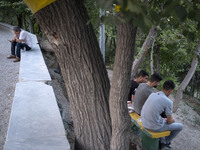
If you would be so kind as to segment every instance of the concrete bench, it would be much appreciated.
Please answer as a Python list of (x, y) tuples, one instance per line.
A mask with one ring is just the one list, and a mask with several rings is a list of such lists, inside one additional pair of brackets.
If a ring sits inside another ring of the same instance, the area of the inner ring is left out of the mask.
[(25, 82), (17, 83), (15, 93), (11, 114), (7, 136), (5, 145), (4, 146), (4, 150), (69, 150), (70, 148), (69, 144), (66, 138), (65, 133), (64, 127), (60, 115), (52, 87), (42, 82), (35, 82), (29, 81), (31, 82)]
[(44, 61), (43, 56), (40, 49), (37, 38), (35, 35), (31, 34), (30, 35), (32, 38), (33, 46), (31, 50), (29, 51), (23, 51), (22, 49), (21, 54), (20, 68), (19, 77), (19, 81), (51, 81), (51, 78), (49, 74), (48, 70)]
[(130, 114), (132, 123), (141, 130), (141, 137), (142, 145), (145, 150), (158, 150), (159, 148), (159, 138), (162, 137), (168, 136), (170, 135), (170, 131), (158, 132), (153, 132), (144, 128), (142, 125), (141, 119), (139, 115), (137, 113), (133, 112), (131, 113)]
[[(32, 50), (28, 51), (23, 51), (22, 49), (21, 56), (19, 76), (19, 81), (16, 85), (15, 93), (12, 107), (6, 140), (4, 147), (4, 150), (70, 150), (70, 146), (66, 137), (64, 127), (57, 103), (52, 86), (45, 84), (51, 82), (51, 78), (43, 58), (36, 36), (32, 34), (29, 35), (32, 37), (33, 45)], [(12, 30), (13, 27), (9, 25), (0, 23), (2, 25)]]

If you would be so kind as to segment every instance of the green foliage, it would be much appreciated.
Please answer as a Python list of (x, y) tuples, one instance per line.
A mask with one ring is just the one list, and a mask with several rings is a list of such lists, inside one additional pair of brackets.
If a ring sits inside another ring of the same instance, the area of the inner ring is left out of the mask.
[[(135, 55), (139, 52), (150, 28), (153, 24), (159, 27), (159, 31), (158, 36), (154, 44), (154, 61), (159, 57), (160, 63), (159, 61), (160, 72), (164, 79), (169, 79), (173, 80), (176, 84), (180, 84), (184, 78), (190, 67), (192, 59), (195, 55), (193, 52), (197, 45), (197, 41), (199, 41), (200, 33), (200, 5), (199, 1), (191, 0), (183, 0), (179, 1), (171, 0), (162, 0), (164, 1), (152, 0), (148, 1), (142, 0), (126, 0), (122, 1), (118, 0), (107, 0), (97, 1), (93, 0), (92, 2), (96, 2), (97, 5), (102, 8), (110, 13), (100, 19), (106, 24), (106, 34), (107, 38), (106, 49), (106, 63), (112, 64), (114, 60), (115, 48), (112, 41), (116, 39), (116, 32), (111, 32), (114, 30), (116, 31), (115, 26), (117, 18), (115, 9), (115, 5), (120, 5), (120, 13), (124, 14), (125, 18), (124, 21), (128, 21), (133, 20), (134, 24), (138, 27), (139, 31), (137, 35), (137, 41), (136, 39), (137, 49)], [(145, 69), (150, 73), (150, 52), (146, 59), (140, 68)], [(98, 24), (95, 28), (98, 33)], [(97, 15), (94, 19), (99, 18)], [(159, 56), (157, 54), (159, 48)], [(101, 21), (95, 21), (99, 23)], [(199, 81), (196, 82), (196, 86)], [(157, 68), (153, 69), (156, 71)]]
[(101, 23), (104, 23), (105, 25), (105, 43), (106, 41), (105, 49), (106, 47), (105, 56), (105, 64), (111, 67), (113, 66), (115, 53), (116, 45), (116, 25), (115, 27), (116, 21), (116, 13), (115, 8), (114, 6), (110, 7), (106, 10), (104, 10), (105, 15), (104, 15), (100, 17), (100, 7), (98, 6), (102, 5), (101, 2), (86, 0), (85, 3), (85, 5), (87, 9), (90, 20), (89, 22), (92, 23), (94, 29), (98, 40), (99, 36), (99, 28)]
[(99, 16), (100, 16), (99, 8), (100, 10), (98, 3), (95, 1), (89, 0), (85, 0), (85, 6), (88, 12), (88, 14), (90, 18), (89, 22), (92, 24), (96, 34), (98, 37), (99, 28), (101, 21)]
[[(38, 31), (39, 30), (40, 29), (38, 24), (34, 16), (30, 10), (25, 4), (22, 0), (3, 0), (1, 1), (0, 2), (0, 21), (3, 22), (16, 26), (19, 26), (24, 29), (29, 31), (29, 22), (30, 20), (33, 26), (33, 31), (35, 33), (37, 34), (41, 34), (41, 31)], [(37, 31), (36, 33), (34, 31)]]

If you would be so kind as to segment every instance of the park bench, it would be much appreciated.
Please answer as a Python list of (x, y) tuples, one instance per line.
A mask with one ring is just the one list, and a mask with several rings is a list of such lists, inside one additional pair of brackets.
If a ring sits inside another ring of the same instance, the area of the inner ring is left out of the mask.
[(132, 123), (141, 131), (141, 137), (142, 147), (146, 150), (158, 150), (159, 148), (159, 138), (162, 137), (168, 136), (170, 135), (170, 131), (158, 132), (153, 132), (144, 128), (142, 124), (140, 116), (137, 113), (133, 112), (131, 113), (130, 114)]

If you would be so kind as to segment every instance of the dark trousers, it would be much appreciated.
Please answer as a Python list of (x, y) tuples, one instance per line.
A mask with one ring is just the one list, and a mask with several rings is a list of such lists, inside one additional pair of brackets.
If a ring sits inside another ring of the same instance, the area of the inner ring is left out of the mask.
[[(15, 56), (20, 58), (20, 54), (21, 48), (22, 50), (25, 46), (26, 50), (31, 50), (31, 46), (30, 48), (27, 44), (23, 43), (13, 42), (11, 44), (11, 54)], [(15, 51), (16, 48), (16, 53)]]

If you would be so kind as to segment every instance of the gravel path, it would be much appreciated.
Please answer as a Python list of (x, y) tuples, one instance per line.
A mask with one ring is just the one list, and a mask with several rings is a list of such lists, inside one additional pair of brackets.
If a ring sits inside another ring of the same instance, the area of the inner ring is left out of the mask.
[(9, 120), (12, 104), (13, 98), (14, 96), (15, 86), (18, 80), (19, 70), (19, 64), (21, 63), (15, 63), (14, 64), (13, 59), (9, 60), (6, 58), (9, 54), (10, 56), (10, 43), (6, 40), (8, 39), (12, 39), (13, 37), (13, 32), (8, 29), (4, 27), (0, 26), (0, 150), (3, 150), (3, 146), (5, 141), (7, 131)]

